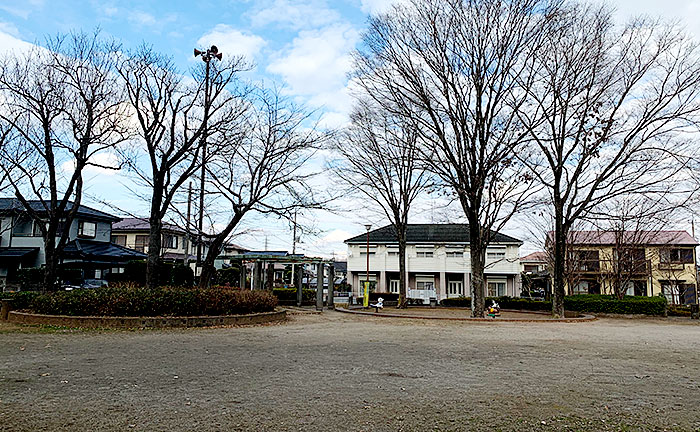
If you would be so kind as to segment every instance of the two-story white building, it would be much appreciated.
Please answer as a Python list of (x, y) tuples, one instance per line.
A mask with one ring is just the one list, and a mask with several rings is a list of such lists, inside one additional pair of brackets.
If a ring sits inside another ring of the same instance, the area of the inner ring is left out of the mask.
[[(468, 296), (471, 273), (469, 241), (469, 226), (465, 224), (409, 224), (407, 231), (406, 270), (408, 283), (406, 296), (428, 303), (430, 298), (436, 298), (438, 302), (446, 298)], [(347, 280), (351, 287), (353, 296), (362, 296), (362, 286), (367, 277), (367, 256), (369, 253), (369, 280), (373, 290), (377, 292), (399, 293), (399, 274), (398, 245), (393, 227), (389, 225), (346, 240), (348, 247)], [(520, 274), (519, 248), (522, 244), (521, 240), (499, 233), (494, 233), (493, 240), (487, 249), (485, 276), (486, 280), (485, 296), (520, 296)], [(369, 234), (369, 248), (366, 242)]]

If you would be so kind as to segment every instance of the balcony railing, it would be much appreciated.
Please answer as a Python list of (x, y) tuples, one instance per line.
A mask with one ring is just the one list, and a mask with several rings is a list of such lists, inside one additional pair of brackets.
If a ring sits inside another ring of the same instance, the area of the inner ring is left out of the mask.
[(651, 274), (651, 260), (639, 260), (622, 263), (616, 260), (585, 260), (571, 263), (568, 265), (572, 272), (579, 273), (595, 274), (620, 272), (620, 273), (638, 276), (647, 276)]

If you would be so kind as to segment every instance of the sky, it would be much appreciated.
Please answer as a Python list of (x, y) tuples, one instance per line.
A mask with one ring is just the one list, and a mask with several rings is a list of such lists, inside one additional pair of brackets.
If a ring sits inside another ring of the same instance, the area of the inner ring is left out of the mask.
[[(184, 72), (194, 64), (193, 48), (205, 48), (214, 43), (224, 55), (244, 55), (256, 64), (247, 78), (282, 88), (287, 96), (318, 112), (326, 126), (340, 126), (346, 122), (352, 102), (347, 90), (347, 74), (351, 68), (350, 53), (360, 40), (369, 14), (381, 12), (391, 5), (392, 0), (326, 0), (135, 1), (0, 0), (0, 53), (23, 48), (29, 43), (42, 44), (45, 37), (74, 30), (91, 31), (99, 27), (103, 35), (116, 38), (128, 49), (144, 42), (169, 55)], [(345, 199), (337, 204), (343, 211), (310, 213), (300, 216), (301, 221), (316, 228), (316, 235), (303, 235), (296, 251), (310, 255), (341, 258), (347, 252), (342, 240), (364, 232), (364, 224), (370, 222), (376, 226), (388, 223), (375, 212), (368, 212), (365, 203)], [(129, 178), (122, 174), (93, 168), (86, 181), (86, 204), (114, 212), (99, 201), (107, 197), (115, 208), (124, 210), (124, 214), (147, 215), (148, 205), (133, 195)], [(607, 2), (617, 10), (618, 19), (623, 21), (634, 14), (646, 14), (679, 21), (700, 41), (700, 0), (619, 0)], [(242, 233), (235, 242), (252, 249), (263, 249), (266, 242), (269, 250), (291, 250), (292, 235), (289, 223), (275, 219), (262, 219), (252, 214), (239, 229)], [(463, 222), (458, 211), (437, 209), (428, 197), (412, 217), (411, 222)], [(514, 223), (504, 228), (505, 232), (527, 241), (520, 254), (538, 249), (529, 232), (523, 231), (522, 224)]]

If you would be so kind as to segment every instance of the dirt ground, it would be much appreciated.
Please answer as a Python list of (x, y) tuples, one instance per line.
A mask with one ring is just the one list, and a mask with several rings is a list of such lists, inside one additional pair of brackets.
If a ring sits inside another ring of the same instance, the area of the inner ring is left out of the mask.
[(293, 315), (287, 323), (254, 327), (155, 331), (72, 331), (0, 326), (0, 430), (118, 430), (151, 431), (189, 430), (372, 431), (481, 430), (527, 431), (580, 430), (700, 430), (700, 326), (684, 321), (606, 319), (585, 323), (485, 323), (378, 318), (328, 312)]
[[(417, 317), (425, 317), (430, 318), (434, 317), (455, 319), (456, 318), (462, 319), (471, 317), (471, 313), (470, 309), (464, 308), (449, 308), (441, 307), (437, 308), (419, 307), (411, 307), (404, 309), (398, 309), (394, 307), (388, 307), (380, 310), (380, 314), (399, 315), (403, 315)], [(515, 312), (516, 311), (502, 311), (500, 316), (495, 318), (496, 321), (500, 319), (542, 320), (552, 320), (551, 314), (545, 313)], [(366, 309), (354, 309), (359, 311), (371, 313), (377, 313), (373, 307)]]

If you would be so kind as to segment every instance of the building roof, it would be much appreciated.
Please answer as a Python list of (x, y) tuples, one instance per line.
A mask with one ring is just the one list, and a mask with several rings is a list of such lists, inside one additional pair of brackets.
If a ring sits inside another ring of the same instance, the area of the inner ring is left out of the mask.
[[(411, 244), (456, 243), (461, 243), (468, 244), (470, 241), (469, 224), (408, 224), (407, 229), (407, 243)], [(397, 243), (395, 231), (392, 225), (388, 225), (369, 232), (369, 243)], [(492, 242), (497, 243), (507, 243), (522, 244), (522, 241), (504, 234), (493, 232)], [(367, 234), (364, 233), (346, 240), (345, 243), (352, 244), (364, 244), (367, 240)]]
[(541, 251), (537, 251), (520, 258), (521, 263), (522, 262), (546, 262), (548, 257), (548, 256), (547, 252)]
[[(672, 230), (658, 230), (654, 231), (628, 231), (622, 232), (622, 243), (628, 244), (651, 245), (699, 246), (698, 242), (686, 231)], [(574, 245), (614, 245), (619, 243), (619, 233), (608, 231), (570, 231), (568, 237), (568, 243)], [(553, 232), (550, 232), (548, 237), (553, 238)]]
[(17, 258), (22, 258), (26, 256), (38, 253), (39, 249), (38, 247), (4, 247), (0, 249), (0, 258), (8, 259)]
[(147, 255), (143, 253), (112, 243), (95, 241), (81, 240), (76, 239), (66, 244), (62, 255), (67, 257), (80, 258), (91, 261), (110, 262), (124, 262), (124, 261), (145, 259)]
[[(120, 221), (112, 225), (112, 230), (118, 232), (145, 231), (150, 231), (150, 224), (148, 218), (125, 218)], [(185, 230), (174, 224), (167, 222), (162, 222), (163, 230), (173, 232), (180, 234), (185, 234)]]
[(347, 272), (347, 261), (336, 261), (332, 263), (335, 271)]
[[(80, 216), (87, 216), (92, 218), (113, 221), (118, 221), (121, 219), (115, 216), (95, 209), (81, 204), (78, 208), (77, 215)], [(21, 213), (25, 211), (25, 209), (21, 202), (16, 198), (0, 198), (0, 214), (5, 213)], [(37, 200), (29, 200), (28, 202), (33, 210), (40, 214), (45, 213), (44, 202), (48, 207), (50, 202)], [(67, 211), (73, 208), (73, 203), (69, 202), (66, 207)]]

